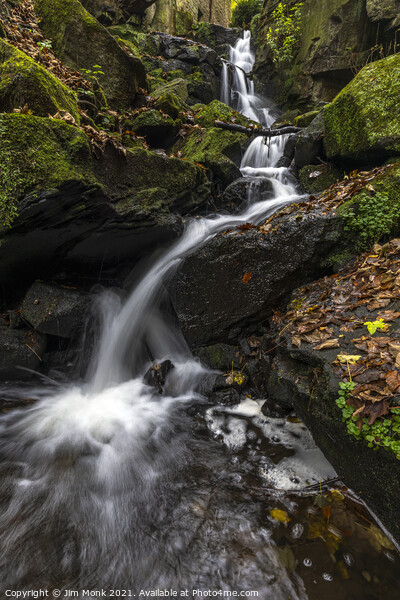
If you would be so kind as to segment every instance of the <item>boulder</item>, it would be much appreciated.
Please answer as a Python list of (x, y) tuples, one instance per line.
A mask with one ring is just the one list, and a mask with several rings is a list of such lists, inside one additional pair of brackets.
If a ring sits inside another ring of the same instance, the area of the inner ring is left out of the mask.
[(232, 406), (236, 405), (240, 403), (240, 394), (236, 389), (232, 388), (228, 388), (226, 389), (214, 392), (210, 397), (210, 402), (226, 406)]
[(67, 64), (73, 68), (81, 70), (93, 71), (95, 65), (100, 65), (104, 75), (98, 75), (98, 81), (103, 87), (109, 104), (113, 107), (123, 109), (132, 107), (139, 89), (146, 88), (146, 76), (144, 67), (139, 58), (126, 53), (106, 30), (90, 13), (86, 11), (78, 0), (35, 0), (35, 11), (40, 20), (40, 24), (46, 37), (52, 40), (55, 53)]
[(242, 177), (229, 185), (223, 193), (221, 202), (218, 205), (232, 213), (242, 205), (251, 199), (251, 202), (261, 202), (274, 197), (273, 185), (271, 181), (265, 178), (249, 177)]
[(327, 260), (343, 233), (338, 218), (330, 214), (322, 215), (318, 210), (300, 216), (295, 213), (278, 218), (277, 226), (266, 231), (261, 228), (235, 229), (214, 238), (184, 260), (169, 286), (173, 303), (184, 334), (190, 346), (194, 348), (212, 341), (229, 339), (229, 331), (234, 325), (262, 320), (300, 281), (307, 281), (322, 271)]
[(195, 24), (187, 35), (190, 38), (215, 50), (219, 55), (226, 54), (229, 46), (234, 46), (242, 31), (238, 28), (227, 28), (217, 24), (204, 22), (200, 22)]
[(177, 118), (180, 112), (188, 108), (186, 104), (188, 97), (188, 85), (186, 81), (178, 78), (164, 85), (159, 87), (152, 91), (151, 95), (156, 101), (154, 104), (154, 108), (163, 112), (175, 119)]
[(317, 165), (307, 165), (300, 169), (299, 174), (299, 178), (304, 191), (311, 194), (317, 194), (330, 187), (330, 186), (343, 178), (344, 174), (343, 170), (330, 163), (326, 164), (321, 164)]
[(2, 114), (0, 118), (0, 278), (2, 282), (20, 277), (30, 280), (51, 276), (52, 269), (58, 269), (66, 262), (83, 268), (119, 264), (125, 260), (137, 260), (141, 252), (174, 237), (181, 226), (180, 214), (189, 214), (204, 208), (211, 199), (210, 186), (203, 170), (189, 162), (140, 148), (128, 150), (125, 156), (109, 145), (98, 159), (92, 156), (87, 138), (82, 131), (59, 120), (19, 114)]
[(323, 140), (324, 134), (324, 119), (323, 114), (321, 111), (306, 129), (299, 134), (297, 140), (295, 148), (295, 163), (297, 168), (300, 169), (304, 166), (317, 163), (319, 158), (323, 158), (324, 154)]
[(46, 346), (46, 340), (45, 336), (27, 329), (10, 329), (4, 325), (0, 325), (0, 379), (4, 381), (26, 379), (32, 375), (23, 369), (35, 370), (40, 366)]
[(400, 0), (366, 0), (366, 7), (367, 13), (369, 17), (372, 21), (385, 21), (395, 19), (399, 15), (400, 11)]
[(16, 108), (26, 107), (35, 114), (41, 116), (55, 115), (59, 111), (66, 111), (70, 113), (78, 124), (80, 119), (76, 99), (72, 91), (63, 84), (55, 77), (20, 50), (16, 49), (5, 41), (0, 38), (0, 112), (11, 112)]
[(238, 359), (238, 348), (227, 344), (220, 343), (218, 344), (214, 344), (200, 349), (197, 354), (201, 361), (208, 367), (213, 370), (228, 371), (235, 367), (235, 368), (239, 366)]
[(132, 124), (132, 130), (136, 132), (138, 136), (144, 136), (151, 147), (156, 148), (168, 148), (174, 141), (182, 125), (182, 121), (178, 119), (174, 119), (167, 114), (164, 114), (159, 110), (152, 109), (141, 113), (135, 118)]
[(363, 162), (381, 161), (393, 155), (400, 155), (400, 106), (398, 100), (400, 93), (400, 55), (396, 54), (365, 66), (349, 85), (345, 87), (332, 103), (325, 108), (324, 113), (325, 134), (324, 145), (327, 156), (331, 159), (342, 159)]
[(86, 316), (90, 305), (90, 296), (73, 289), (63, 286), (40, 281), (36, 281), (29, 289), (23, 300), (21, 317), (34, 328), (37, 332), (60, 337), (70, 338), (82, 331), (86, 320)]

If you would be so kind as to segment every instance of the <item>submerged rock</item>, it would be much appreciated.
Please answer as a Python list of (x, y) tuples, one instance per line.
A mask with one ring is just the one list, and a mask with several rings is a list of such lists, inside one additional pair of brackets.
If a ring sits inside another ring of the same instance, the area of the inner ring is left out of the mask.
[(83, 329), (87, 317), (87, 313), (90, 306), (90, 297), (76, 290), (55, 284), (36, 281), (29, 289), (23, 301), (21, 314), (23, 319), (31, 325), (38, 332), (60, 337), (72, 337), (78, 333)]
[(372, 63), (364, 67), (349, 85), (342, 90), (332, 103), (325, 108), (324, 113), (325, 132), (324, 143), (326, 153), (329, 159), (340, 159), (369, 162), (376, 160), (380, 161), (394, 155), (400, 155), (400, 108), (398, 100), (400, 93), (400, 55), (396, 54)]
[(159, 394), (163, 394), (163, 390), (168, 374), (175, 368), (170, 360), (166, 360), (161, 363), (157, 363), (152, 366), (145, 374), (143, 379), (145, 383), (153, 387), (157, 390)]
[(230, 388), (214, 392), (210, 397), (210, 402), (226, 406), (231, 406), (236, 405), (240, 403), (240, 394), (236, 389)]
[(230, 212), (238, 210), (240, 206), (247, 202), (251, 199), (251, 202), (257, 202), (264, 201), (268, 199), (272, 199), (274, 195), (272, 182), (266, 178), (252, 177), (242, 177), (230, 184), (225, 190), (222, 196), (221, 207), (226, 209)]

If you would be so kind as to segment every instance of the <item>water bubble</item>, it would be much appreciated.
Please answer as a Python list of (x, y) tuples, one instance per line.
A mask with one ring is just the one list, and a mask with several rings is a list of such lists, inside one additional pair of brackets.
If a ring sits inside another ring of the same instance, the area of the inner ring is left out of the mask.
[(309, 558), (305, 558), (303, 561), (304, 566), (309, 567), (313, 566), (311, 565), (313, 564), (311, 559)]
[(292, 527), (291, 534), (294, 539), (297, 539), (301, 537), (304, 531), (304, 527), (302, 524), (298, 523), (297, 523)]
[(343, 556), (345, 562), (348, 566), (352, 566), (354, 563), (354, 559), (351, 554), (347, 553), (346, 552)]
[(322, 574), (322, 576), (324, 580), (329, 582), (333, 581), (333, 577), (330, 573), (326, 573), (326, 572)]

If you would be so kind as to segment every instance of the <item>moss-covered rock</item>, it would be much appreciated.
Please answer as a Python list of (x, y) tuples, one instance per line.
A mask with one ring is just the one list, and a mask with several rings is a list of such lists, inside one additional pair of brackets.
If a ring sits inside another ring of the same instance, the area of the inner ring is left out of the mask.
[(139, 57), (140, 59), (140, 53), (138, 47), (134, 44), (128, 40), (127, 40), (120, 38), (115, 38), (118, 44), (126, 51), (127, 51), (133, 55)]
[(125, 52), (103, 26), (91, 15), (86, 11), (78, 0), (35, 0), (35, 10), (45, 35), (53, 41), (53, 47), (57, 55), (70, 66), (77, 69), (93, 70), (95, 65), (100, 65), (104, 75), (99, 75), (98, 80), (103, 87), (110, 105), (117, 108), (128, 108), (134, 103), (138, 89), (146, 87), (145, 69), (139, 58), (130, 55)]
[(297, 116), (294, 120), (294, 125), (298, 127), (308, 127), (314, 119), (319, 113), (319, 109), (314, 111), (310, 111), (304, 114)]
[(83, 132), (61, 120), (50, 119), (34, 116), (18, 114), (1, 114), (0, 122), (0, 223), (7, 226), (12, 222), (17, 212), (17, 205), (18, 199), (28, 192), (55, 188), (63, 183), (73, 180), (79, 180), (89, 183), (95, 183), (96, 179), (87, 165), (90, 160), (90, 152), (88, 140)]
[(341, 169), (330, 163), (331, 164), (307, 165), (302, 168), (299, 173), (299, 178), (305, 192), (312, 194), (317, 194), (328, 188), (333, 184), (342, 179), (344, 174)]
[(350, 239), (354, 239), (354, 249), (360, 252), (367, 249), (375, 242), (379, 240), (384, 236), (394, 236), (400, 233), (400, 164), (396, 163), (382, 175), (374, 179), (370, 189), (365, 189), (343, 204), (338, 208), (337, 213), (344, 221), (345, 232)]
[(156, 101), (154, 104), (154, 108), (163, 112), (175, 119), (178, 117), (179, 112), (188, 109), (186, 102), (188, 95), (188, 87), (186, 81), (183, 79), (174, 79), (174, 80), (159, 87), (154, 90), (151, 95)]
[(106, 28), (110, 34), (116, 38), (121, 38), (135, 45), (139, 50), (141, 54), (148, 54), (154, 56), (158, 55), (160, 50), (158, 41), (156, 37), (138, 30), (138, 29), (128, 24), (122, 24)]
[(194, 105), (192, 109), (194, 113), (195, 122), (203, 127), (213, 127), (216, 120), (234, 123), (250, 127), (260, 127), (260, 125), (241, 114), (219, 100), (215, 100), (208, 105), (200, 104)]
[(324, 109), (325, 132), (324, 144), (327, 156), (331, 158), (349, 159), (356, 161), (370, 161), (400, 154), (400, 55), (396, 54), (368, 65), (362, 69), (350, 84), (344, 88), (331, 104)]
[(174, 119), (167, 114), (163, 114), (160, 110), (152, 109), (141, 113), (135, 118), (132, 124), (132, 129), (140, 136), (144, 136), (152, 147), (163, 148), (169, 147), (173, 142), (182, 125), (182, 121), (178, 119)]
[(23, 52), (13, 47), (4, 40), (0, 39), (0, 111), (9, 112), (16, 108), (21, 108), (25, 106), (35, 114), (41, 116), (53, 115), (61, 110), (69, 112), (79, 124), (79, 115), (77, 103), (73, 92), (52, 75)]
[(175, 14), (175, 34), (178, 36), (186, 36), (191, 29), (193, 24), (194, 18), (192, 13), (188, 11), (181, 10), (177, 10)]

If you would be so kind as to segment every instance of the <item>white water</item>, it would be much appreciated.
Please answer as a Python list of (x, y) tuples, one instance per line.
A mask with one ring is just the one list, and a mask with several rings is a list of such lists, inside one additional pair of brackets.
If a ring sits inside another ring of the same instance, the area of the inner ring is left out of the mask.
[[(86, 384), (72, 385), (57, 391), (31, 390), (30, 394), (40, 400), (30, 408), (4, 415), (0, 421), (0, 449), (5, 477), (0, 492), (0, 540), (3, 549), (0, 568), (3, 583), (12, 589), (43, 587), (74, 588), (128, 587), (137, 589), (164, 585), (183, 589), (193, 586), (229, 589), (257, 589), (263, 598), (303, 598), (301, 582), (294, 585), (277, 559), (266, 530), (253, 531), (250, 521), (228, 512), (222, 519), (223, 527), (214, 524), (216, 539), (205, 529), (203, 539), (196, 534), (203, 520), (192, 515), (192, 506), (203, 506), (205, 491), (185, 484), (176, 500), (169, 482), (179, 468), (204, 464), (204, 470), (214, 464), (217, 473), (224, 474), (225, 467), (216, 456), (207, 455), (209, 444), (191, 443), (180, 407), (202, 399), (197, 390), (207, 373), (193, 357), (176, 325), (164, 315), (160, 307), (165, 295), (165, 284), (185, 257), (222, 230), (248, 222), (259, 223), (275, 211), (298, 198), (287, 170), (276, 166), (285, 140), (276, 139), (266, 146), (262, 138), (256, 138), (248, 148), (241, 165), (243, 174), (271, 179), (275, 193), (274, 199), (249, 205), (241, 214), (189, 220), (181, 238), (155, 262), (135, 287), (123, 306), (115, 294), (108, 292), (99, 301), (98, 309), (103, 316), (101, 341)], [(268, 124), (269, 110), (261, 111), (251, 83), (246, 80), (243, 70), (250, 72), (254, 59), (250, 51), (250, 39), (248, 34), (232, 50), (232, 60), (236, 65), (233, 89), (236, 101), (244, 114), (258, 120), (260, 113)], [(171, 359), (175, 367), (168, 379), (163, 397), (141, 381), (149, 365), (148, 351), (155, 360)], [(253, 548), (257, 561), (246, 564), (236, 573), (232, 571), (235, 551), (232, 545), (231, 555), (220, 552), (219, 541), (228, 538)], [(314, 471), (307, 479), (314, 482), (322, 474)]]

